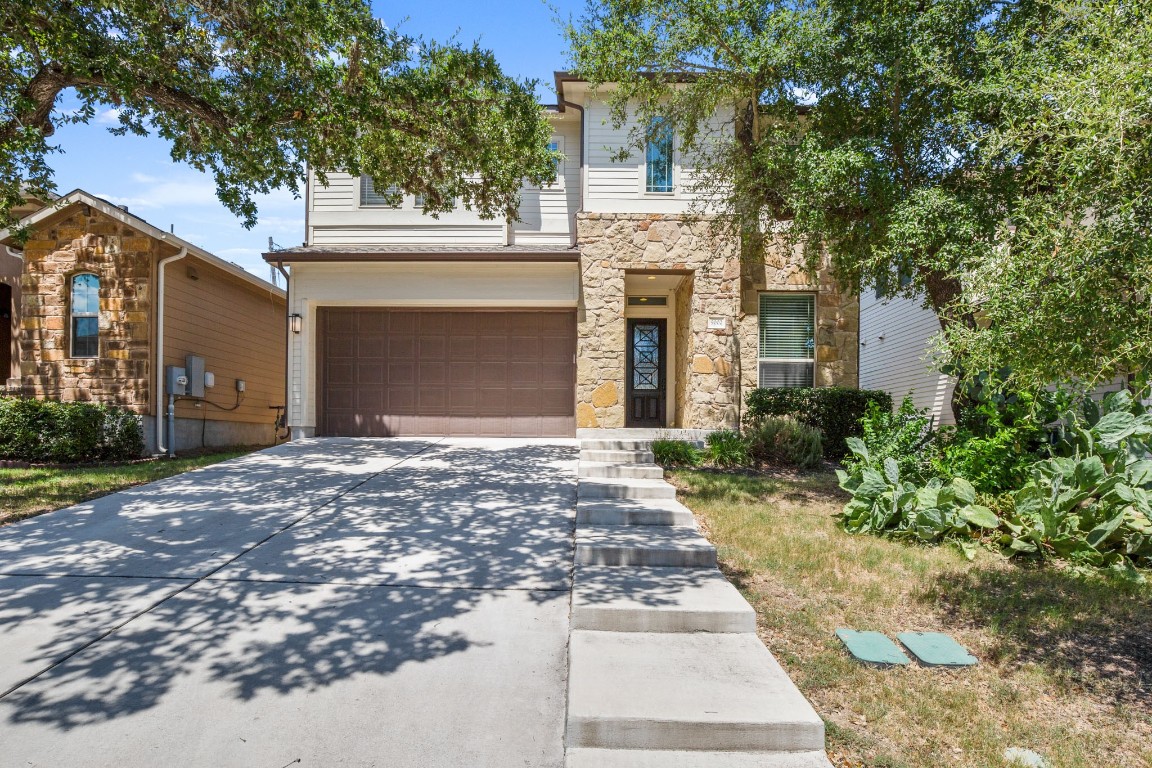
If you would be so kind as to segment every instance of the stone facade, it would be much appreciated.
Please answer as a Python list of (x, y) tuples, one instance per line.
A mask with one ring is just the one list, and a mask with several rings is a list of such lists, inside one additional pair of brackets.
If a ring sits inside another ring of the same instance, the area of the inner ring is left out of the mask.
[(857, 386), (858, 303), (854, 294), (842, 293), (827, 269), (813, 279), (805, 272), (802, 255), (777, 243), (761, 264), (742, 264), (738, 242), (706, 218), (632, 214), (580, 213), (577, 218), (577, 243), (581, 253), (581, 298), (578, 328), (577, 388), (577, 427), (619, 428), (625, 426), (626, 364), (625, 276), (632, 271), (682, 276), (674, 298), (675, 314), (667, 333), (675, 342), (675, 355), (668, 363), (675, 373), (674, 412), (669, 428), (712, 428), (737, 425), (745, 392), (756, 386), (758, 345), (758, 296), (761, 291), (800, 291), (816, 294), (816, 386)]
[[(123, 406), (141, 415), (148, 412), (152, 280), (159, 242), (97, 211), (79, 207), (69, 217), (34, 232), (24, 247), (25, 266), (22, 280), (20, 332), (20, 387), (24, 395), (54, 400), (99, 402)], [(81, 273), (95, 274), (100, 280), (100, 345), (98, 358), (70, 358), (69, 304), (72, 276)]]

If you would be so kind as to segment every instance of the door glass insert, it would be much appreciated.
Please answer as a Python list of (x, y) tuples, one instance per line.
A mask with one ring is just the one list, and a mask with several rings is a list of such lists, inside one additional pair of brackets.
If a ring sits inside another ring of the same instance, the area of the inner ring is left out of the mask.
[(633, 389), (650, 391), (660, 389), (660, 329), (658, 325), (637, 323), (633, 327), (633, 337), (632, 341), (633, 355)]

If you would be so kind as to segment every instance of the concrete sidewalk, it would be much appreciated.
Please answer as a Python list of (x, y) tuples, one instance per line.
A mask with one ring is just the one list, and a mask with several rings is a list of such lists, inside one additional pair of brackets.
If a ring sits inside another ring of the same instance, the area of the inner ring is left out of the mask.
[(328, 440), (291, 443), (0, 529), (0, 768), (11, 766), (437, 766), (562, 766), (577, 453), (575, 441), (437, 439), (419, 440)]

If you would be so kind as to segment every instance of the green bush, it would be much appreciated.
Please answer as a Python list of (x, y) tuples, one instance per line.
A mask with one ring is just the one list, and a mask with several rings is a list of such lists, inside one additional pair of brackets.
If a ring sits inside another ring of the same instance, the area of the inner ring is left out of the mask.
[(63, 403), (30, 399), (0, 398), (0, 458), (36, 462), (72, 463), (94, 461), (112, 461), (138, 458), (145, 451), (139, 418), (125, 410), (110, 406), (88, 403)]
[(896, 461), (901, 477), (911, 482), (922, 482), (930, 475), (932, 458), (938, 433), (932, 430), (932, 419), (927, 414), (927, 410), (917, 410), (911, 398), (905, 398), (896, 413), (876, 402), (870, 402), (861, 421), (861, 440), (865, 450), (852, 452), (841, 463), (850, 474), (860, 467), (864, 454), (877, 466), (882, 466), (889, 457)]
[(846, 437), (861, 435), (860, 421), (864, 416), (869, 403), (874, 403), (882, 410), (892, 411), (892, 398), (887, 392), (836, 387), (819, 387), (815, 388), (760, 388), (752, 390), (746, 397), (745, 424), (752, 425), (766, 416), (790, 416), (822, 431), (825, 455), (830, 458), (839, 459), (847, 453)]
[(1136, 569), (1152, 567), (1152, 436), (1152, 415), (1127, 391), (1108, 396), (1098, 413), (1094, 404), (1087, 404), (1087, 415), (1066, 414), (1067, 439), (1059, 448), (1067, 454), (1032, 462), (1027, 468), (1027, 480), (1012, 493), (978, 498), (975, 486), (961, 476), (948, 481), (935, 476), (920, 484), (903, 478), (896, 458), (889, 456), (880, 461), (858, 437), (847, 440), (855, 456), (850, 471), (839, 470), (840, 485), (854, 496), (842, 512), (843, 525), (849, 531), (913, 537), (924, 542), (955, 538), (970, 556), (975, 538), (1000, 547), (1006, 556), (1027, 555), (1062, 558), (1083, 566), (1114, 568), (1138, 579), (1143, 577)]
[(655, 463), (665, 467), (687, 466), (691, 467), (700, 464), (702, 457), (700, 451), (691, 443), (685, 440), (667, 439), (657, 439), (652, 442), (651, 447)]
[(787, 416), (779, 417), (768, 416), (745, 428), (744, 435), (750, 457), (755, 463), (771, 463), (793, 465), (806, 470), (821, 466), (823, 459), (823, 445), (821, 431)]
[(749, 465), (750, 461), (747, 443), (738, 431), (723, 429), (709, 433), (706, 438), (707, 448), (706, 452), (708, 461), (716, 467), (736, 467)]

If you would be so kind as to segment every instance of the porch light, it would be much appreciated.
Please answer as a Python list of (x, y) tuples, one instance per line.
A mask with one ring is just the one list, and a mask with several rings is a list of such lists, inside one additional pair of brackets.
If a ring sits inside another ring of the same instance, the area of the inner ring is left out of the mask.
[(293, 313), (289, 315), (290, 329), (294, 334), (300, 334), (302, 329), (302, 315)]

